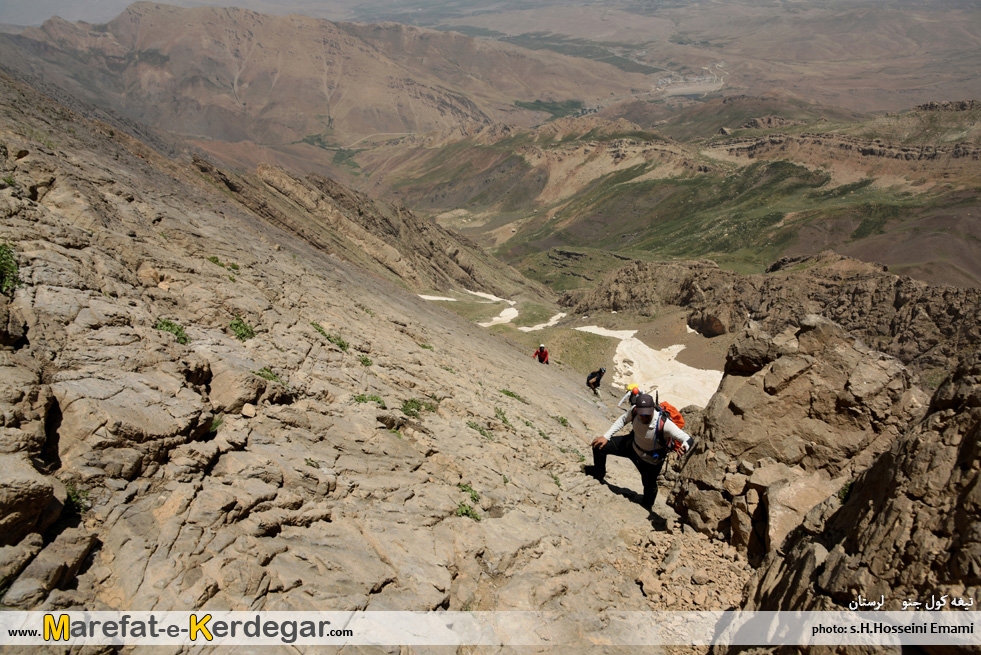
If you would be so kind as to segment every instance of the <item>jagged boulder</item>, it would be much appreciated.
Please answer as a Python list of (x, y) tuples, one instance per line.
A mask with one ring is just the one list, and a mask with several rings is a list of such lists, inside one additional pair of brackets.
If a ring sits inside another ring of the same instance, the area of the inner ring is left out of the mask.
[[(968, 359), (936, 390), (924, 419), (911, 422), (907, 430), (855, 481), (844, 501), (835, 495), (813, 509), (805, 521), (785, 542), (783, 555), (770, 554), (747, 586), (747, 610), (843, 610), (860, 596), (886, 599), (885, 610), (901, 610), (903, 600), (939, 598), (946, 593), (949, 598), (976, 599), (981, 588), (981, 385), (981, 351)], [(940, 647), (924, 646), (928, 652), (948, 652)]]
[(912, 376), (896, 359), (868, 349), (832, 322), (811, 314), (802, 320), (800, 328), (772, 338), (752, 327), (730, 348), (724, 380), (704, 411), (704, 441), (682, 469), (680, 487), (674, 501), (675, 507), (699, 531), (728, 539), (755, 559), (780, 548), (784, 537), (803, 520), (806, 513), (863, 470), (925, 411), (926, 395), (912, 384)]

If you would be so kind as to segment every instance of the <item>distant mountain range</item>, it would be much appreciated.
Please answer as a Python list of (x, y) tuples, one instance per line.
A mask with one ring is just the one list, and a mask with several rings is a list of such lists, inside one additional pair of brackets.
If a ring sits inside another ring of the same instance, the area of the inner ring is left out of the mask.
[[(604, 44), (601, 53), (574, 39), (591, 12), (556, 21), (557, 35), (518, 36), (511, 22), (519, 9), (504, 4), (483, 18), (459, 8), (469, 21), (487, 24), (485, 39), (397, 24), (340, 23), (298, 16), (272, 16), (239, 9), (195, 8), (137, 2), (104, 26), (50, 19), (41, 27), (0, 35), (0, 57), (8, 68), (81, 112), (107, 121), (170, 154), (188, 146), (243, 173), (269, 163), (301, 175), (326, 174), (372, 196), (394, 201), (466, 234), (530, 276), (561, 291), (595, 283), (603, 272), (623, 261), (606, 253), (637, 259), (710, 258), (738, 272), (759, 272), (779, 257), (815, 254), (828, 248), (935, 283), (981, 286), (979, 209), (981, 110), (976, 102), (922, 104), (918, 109), (883, 116), (795, 98), (814, 77), (805, 73), (795, 82), (775, 68), (773, 92), (759, 95), (734, 94), (733, 79), (759, 90), (745, 58), (711, 65), (713, 81), (653, 67), (669, 56), (703, 57), (723, 16), (731, 15), (736, 42), (757, 30), (760, 39), (785, 40), (808, 24), (824, 26), (798, 46), (793, 60), (813, 62), (818, 38), (832, 30), (827, 7), (816, 7), (796, 22), (777, 7), (742, 5), (719, 9), (698, 35), (655, 30), (665, 16), (681, 16), (686, 6), (630, 13), (666, 40), (644, 50)], [(944, 43), (945, 52), (966, 52), (974, 38), (951, 22), (970, 7), (935, 6), (936, 22), (913, 30), (914, 10), (871, 13), (858, 5), (844, 12), (868, 29), (868, 43), (845, 46), (840, 35), (826, 43), (827, 79), (858, 70), (846, 52), (869, 55), (865, 76), (889, 53), (900, 55), (919, 43)], [(937, 85), (919, 88), (908, 97), (945, 101), (946, 80), (960, 79), (969, 60), (951, 55)], [(544, 3), (524, 9), (530, 30), (551, 13)], [(624, 12), (609, 10), (604, 25), (623, 37)], [(935, 59), (905, 60), (909, 72), (938, 64)], [(844, 106), (862, 105), (845, 93)], [(882, 75), (886, 87), (899, 78)], [(772, 29), (761, 34), (753, 21)]]

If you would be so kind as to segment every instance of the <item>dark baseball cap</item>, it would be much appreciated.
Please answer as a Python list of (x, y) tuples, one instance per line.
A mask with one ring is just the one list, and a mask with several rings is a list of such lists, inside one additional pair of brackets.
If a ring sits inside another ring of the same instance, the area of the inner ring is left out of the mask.
[(655, 402), (653, 397), (648, 394), (639, 394), (634, 405), (637, 415), (650, 416), (655, 413)]

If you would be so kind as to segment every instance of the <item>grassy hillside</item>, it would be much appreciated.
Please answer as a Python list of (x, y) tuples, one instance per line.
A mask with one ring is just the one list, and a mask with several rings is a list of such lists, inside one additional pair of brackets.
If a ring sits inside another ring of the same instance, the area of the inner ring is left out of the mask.
[[(402, 171), (398, 191), (408, 203), (436, 214), (453, 210), (454, 218), (446, 221), (528, 274), (560, 291), (592, 284), (592, 271), (617, 264), (599, 251), (641, 259), (710, 258), (739, 273), (759, 272), (780, 256), (813, 254), (828, 248), (863, 259), (889, 264), (927, 281), (969, 286), (981, 284), (981, 230), (975, 227), (981, 187), (972, 154), (950, 154), (953, 142), (961, 149), (976, 147), (981, 131), (981, 107), (969, 103), (868, 118), (803, 103), (744, 98), (706, 103), (701, 109), (656, 125), (657, 132), (624, 121), (612, 122), (598, 116), (563, 119), (526, 132), (513, 132), (498, 140), (472, 139), (432, 150), (417, 158), (411, 176)], [(552, 249), (589, 253), (549, 270)], [(729, 135), (720, 135), (718, 125), (736, 125)], [(667, 135), (694, 140), (682, 144)]]

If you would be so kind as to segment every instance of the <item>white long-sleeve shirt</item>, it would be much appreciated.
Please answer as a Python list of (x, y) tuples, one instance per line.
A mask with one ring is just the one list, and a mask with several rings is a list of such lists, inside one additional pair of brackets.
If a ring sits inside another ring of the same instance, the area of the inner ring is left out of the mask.
[[(628, 390), (628, 391), (624, 397), (618, 402), (617, 406), (618, 408), (622, 408), (623, 403), (629, 401), (630, 398), (632, 394), (632, 392)], [(643, 392), (638, 391), (638, 394)]]
[[(627, 418), (635, 413), (632, 408), (619, 418), (603, 436), (608, 440), (627, 425), (628, 421), (632, 422), (634, 437), (634, 447), (641, 459), (651, 464), (658, 460), (650, 455), (657, 447), (656, 438), (656, 427), (661, 416), (656, 412), (650, 424), (645, 423), (636, 415), (631, 419)], [(684, 444), (687, 452), (693, 448), (695, 440), (675, 424), (666, 415), (662, 434), (664, 443), (662, 446), (670, 447), (674, 441)]]

